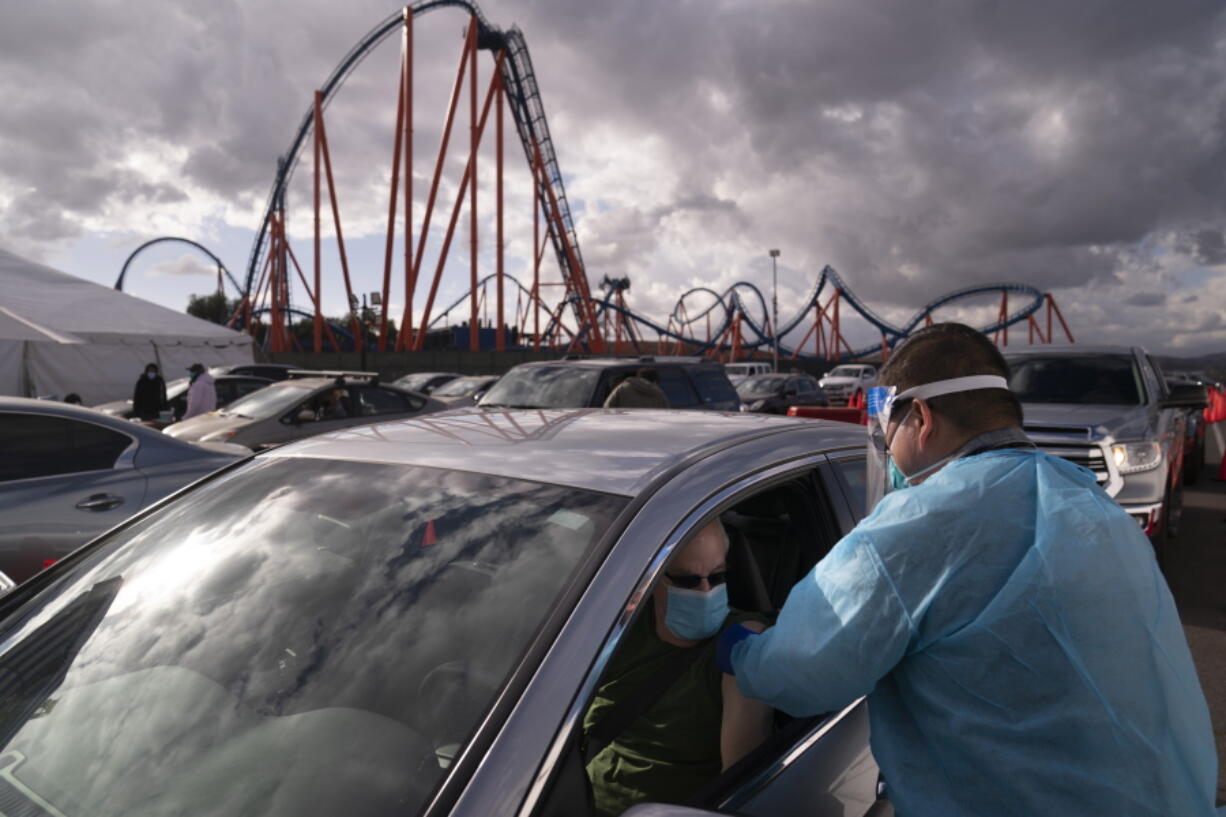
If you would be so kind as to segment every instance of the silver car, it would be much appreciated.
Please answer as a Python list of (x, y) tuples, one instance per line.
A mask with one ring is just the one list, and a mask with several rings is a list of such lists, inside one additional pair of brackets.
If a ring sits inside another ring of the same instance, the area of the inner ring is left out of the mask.
[(500, 375), (478, 375), (460, 377), (443, 384), (430, 392), (430, 397), (444, 403), (449, 408), (460, 408), (473, 405), (500, 379)]
[(96, 411), (57, 402), (0, 397), (0, 571), (19, 582), (150, 504), (240, 457), (235, 453), (223, 453), (173, 440), (157, 431)]
[(357, 425), (416, 416), (444, 409), (446, 405), (420, 394), (381, 384), (367, 377), (330, 376), (324, 377), (296, 377), (275, 383), (237, 400), (224, 408), (171, 425), (164, 429), (165, 434), (188, 441), (222, 441), (236, 443), (255, 449), (275, 446), (294, 440)]
[[(733, 606), (769, 615), (781, 606), (790, 589), (856, 520), (864, 482), (863, 430), (848, 425), (754, 415), (642, 410), (509, 411), (468, 409), (401, 422), (367, 425), (304, 440), (249, 459), (100, 538), (0, 601), (0, 761), (6, 813), (118, 815), (463, 815), (470, 817), (590, 815), (580, 736), (582, 716), (600, 679), (679, 543), (718, 516), (730, 534), (728, 590)], [(695, 795), (695, 806), (757, 817), (884, 815), (863, 699), (817, 717), (780, 720), (768, 742)]]

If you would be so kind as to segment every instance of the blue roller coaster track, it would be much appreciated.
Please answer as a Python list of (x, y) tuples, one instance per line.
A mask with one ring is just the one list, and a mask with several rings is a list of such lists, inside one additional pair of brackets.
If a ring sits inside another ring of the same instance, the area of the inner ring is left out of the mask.
[[(682, 294), (674, 306), (667, 326), (613, 301), (614, 291), (608, 290), (597, 311), (598, 320), (610, 312), (621, 313), (626, 319), (660, 336), (683, 342), (705, 352), (717, 348), (726, 350), (728, 346), (719, 342), (738, 314), (752, 334), (740, 344), (742, 349), (770, 348), (776, 338), (768, 329), (766, 298), (756, 285), (748, 282), (737, 282), (721, 293), (706, 287), (696, 287)], [(780, 321), (778, 332), (781, 354), (812, 357), (786, 344), (783, 339), (802, 326), (810, 317), (825, 291), (838, 291), (842, 301), (880, 333), (891, 348), (904, 339), (938, 309), (957, 301), (984, 295), (1006, 293), (1027, 299), (1024, 306), (1009, 313), (1005, 318), (980, 327), (980, 331), (990, 334), (1026, 320), (1043, 306), (1045, 294), (1032, 286), (1020, 283), (994, 283), (967, 287), (952, 291), (930, 301), (914, 313), (908, 321), (899, 325), (887, 321), (861, 300), (832, 267), (825, 266), (811, 290), (790, 319)], [(686, 301), (697, 294), (709, 295), (712, 301), (706, 308), (690, 316), (685, 308)], [(875, 344), (841, 353), (839, 359), (853, 359), (879, 352), (882, 344)], [(700, 338), (691, 330), (714, 315), (721, 321), (709, 333), (711, 340)], [(758, 318), (746, 302), (746, 297), (756, 302)]]

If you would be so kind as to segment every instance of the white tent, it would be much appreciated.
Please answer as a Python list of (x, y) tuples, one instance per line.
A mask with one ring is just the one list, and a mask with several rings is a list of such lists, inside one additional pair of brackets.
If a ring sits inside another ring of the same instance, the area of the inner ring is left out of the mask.
[(206, 366), (253, 362), (252, 337), (29, 261), (0, 249), (0, 395), (61, 397), (70, 392), (81, 394), (87, 406), (130, 397), (135, 383), (147, 363), (157, 362), (168, 381), (186, 375), (186, 367), (198, 361)]

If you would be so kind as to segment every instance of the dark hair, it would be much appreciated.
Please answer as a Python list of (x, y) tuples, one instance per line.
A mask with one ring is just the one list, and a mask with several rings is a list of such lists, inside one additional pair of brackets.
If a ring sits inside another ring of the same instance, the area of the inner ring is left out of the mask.
[(74, 392), (66, 395), (64, 398), (63, 402), (70, 404), (82, 405), (83, 401), (79, 394)]
[(150, 369), (159, 370), (158, 364), (154, 362), (151, 362), (146, 365), (145, 370), (147, 373)]
[(659, 381), (658, 374), (655, 369), (645, 368), (641, 368), (636, 372), (637, 377), (652, 383), (658, 383)]
[[(975, 375), (996, 375), (1009, 378), (1009, 369), (999, 350), (983, 333), (960, 323), (938, 323), (915, 332), (895, 350), (880, 372), (879, 383), (884, 386), (895, 386), (900, 393), (915, 386), (942, 380)], [(984, 389), (935, 397), (926, 401), (934, 412), (940, 414), (964, 432), (971, 432), (1005, 423), (1021, 426), (1023, 418), (1021, 405), (1012, 393), (998, 389)]]

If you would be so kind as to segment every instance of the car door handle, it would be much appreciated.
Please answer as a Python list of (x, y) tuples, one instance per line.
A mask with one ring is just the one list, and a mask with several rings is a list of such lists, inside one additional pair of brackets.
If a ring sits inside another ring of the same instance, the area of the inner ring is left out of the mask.
[(95, 511), (103, 511), (112, 509), (124, 503), (124, 497), (101, 493), (92, 495), (85, 499), (75, 505), (76, 509)]

